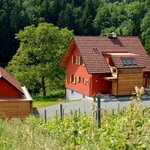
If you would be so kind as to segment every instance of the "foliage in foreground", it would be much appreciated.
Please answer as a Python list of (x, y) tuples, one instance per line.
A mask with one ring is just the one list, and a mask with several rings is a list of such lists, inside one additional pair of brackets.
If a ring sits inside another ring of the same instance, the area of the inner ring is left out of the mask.
[(82, 149), (93, 150), (100, 149), (104, 150), (109, 149), (114, 150), (121, 149), (144, 149), (142, 150), (150, 149), (150, 131), (149, 133), (150, 125), (150, 117), (149, 108), (145, 108), (139, 103), (132, 102), (129, 108), (125, 109), (116, 114), (113, 114), (104, 112), (102, 116), (102, 127), (99, 129), (95, 120), (95, 118), (87, 116), (86, 114), (81, 115), (73, 114), (70, 118), (69, 116), (65, 116), (63, 121), (60, 121), (59, 117), (56, 117), (54, 120), (45, 122), (39, 119), (32, 116), (22, 121), (20, 120), (3, 120), (5, 121), (0, 120), (0, 146), (3, 150), (7, 149), (33, 149), (31, 150), (46, 149)]

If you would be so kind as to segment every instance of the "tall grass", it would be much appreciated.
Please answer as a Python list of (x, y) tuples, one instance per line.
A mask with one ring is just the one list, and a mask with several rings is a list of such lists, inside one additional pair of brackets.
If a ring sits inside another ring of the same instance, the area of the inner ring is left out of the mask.
[(83, 114), (78, 116), (77, 113), (73, 113), (71, 117), (66, 115), (62, 122), (59, 117), (60, 116), (56, 116), (55, 119), (47, 121), (46, 124), (42, 119), (31, 116), (22, 121), (17, 119), (11, 120), (0, 120), (0, 149), (5, 150), (47, 150), (51, 149), (54, 150), (63, 150), (78, 149), (85, 150), (83, 149), (92, 150), (119, 150), (117, 149), (124, 150), (133, 150), (145, 150), (150, 149), (150, 131), (149, 133), (150, 125), (150, 109), (143, 107), (140, 102), (132, 102), (129, 108), (122, 110), (118, 113), (114, 114), (110, 113), (103, 113), (102, 118), (102, 123), (101, 128), (97, 128), (97, 123), (94, 117)]

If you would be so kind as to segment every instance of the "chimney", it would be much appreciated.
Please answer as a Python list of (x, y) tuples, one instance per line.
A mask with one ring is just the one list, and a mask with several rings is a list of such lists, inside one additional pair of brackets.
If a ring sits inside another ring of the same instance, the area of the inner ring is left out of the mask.
[(109, 39), (113, 38), (117, 38), (117, 34), (114, 32), (110, 33), (108, 33), (107, 36)]

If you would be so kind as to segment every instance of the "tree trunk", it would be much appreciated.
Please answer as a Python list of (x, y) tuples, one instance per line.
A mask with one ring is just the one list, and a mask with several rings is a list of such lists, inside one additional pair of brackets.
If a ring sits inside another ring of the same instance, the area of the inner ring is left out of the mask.
[(46, 97), (46, 92), (45, 83), (45, 79), (43, 75), (42, 78), (42, 86), (43, 92), (43, 96)]

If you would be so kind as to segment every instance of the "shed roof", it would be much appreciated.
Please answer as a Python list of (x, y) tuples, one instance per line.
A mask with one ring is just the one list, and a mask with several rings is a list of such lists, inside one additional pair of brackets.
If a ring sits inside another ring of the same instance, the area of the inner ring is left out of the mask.
[(7, 72), (1, 67), (0, 68), (0, 78), (3, 78), (8, 82), (20, 92), (23, 94), (24, 94), (24, 93), (19, 82), (11, 75)]
[[(106, 37), (92, 36), (74, 36), (74, 37), (71, 42), (67, 49), (67, 50), (62, 60), (60, 65), (63, 66), (67, 65), (66, 64), (66, 61), (71, 53), (71, 51), (74, 48), (70, 49), (70, 47), (74, 42), (77, 47), (79, 51), (87, 69), (89, 73), (109, 73), (111, 72), (110, 69), (103, 56), (103, 53), (129, 53), (138, 54), (142, 64), (142, 67), (144, 64), (144, 71), (150, 71), (150, 60), (145, 50), (138, 37), (131, 36), (125, 37), (110, 38)], [(69, 55), (68, 53), (69, 51)]]

